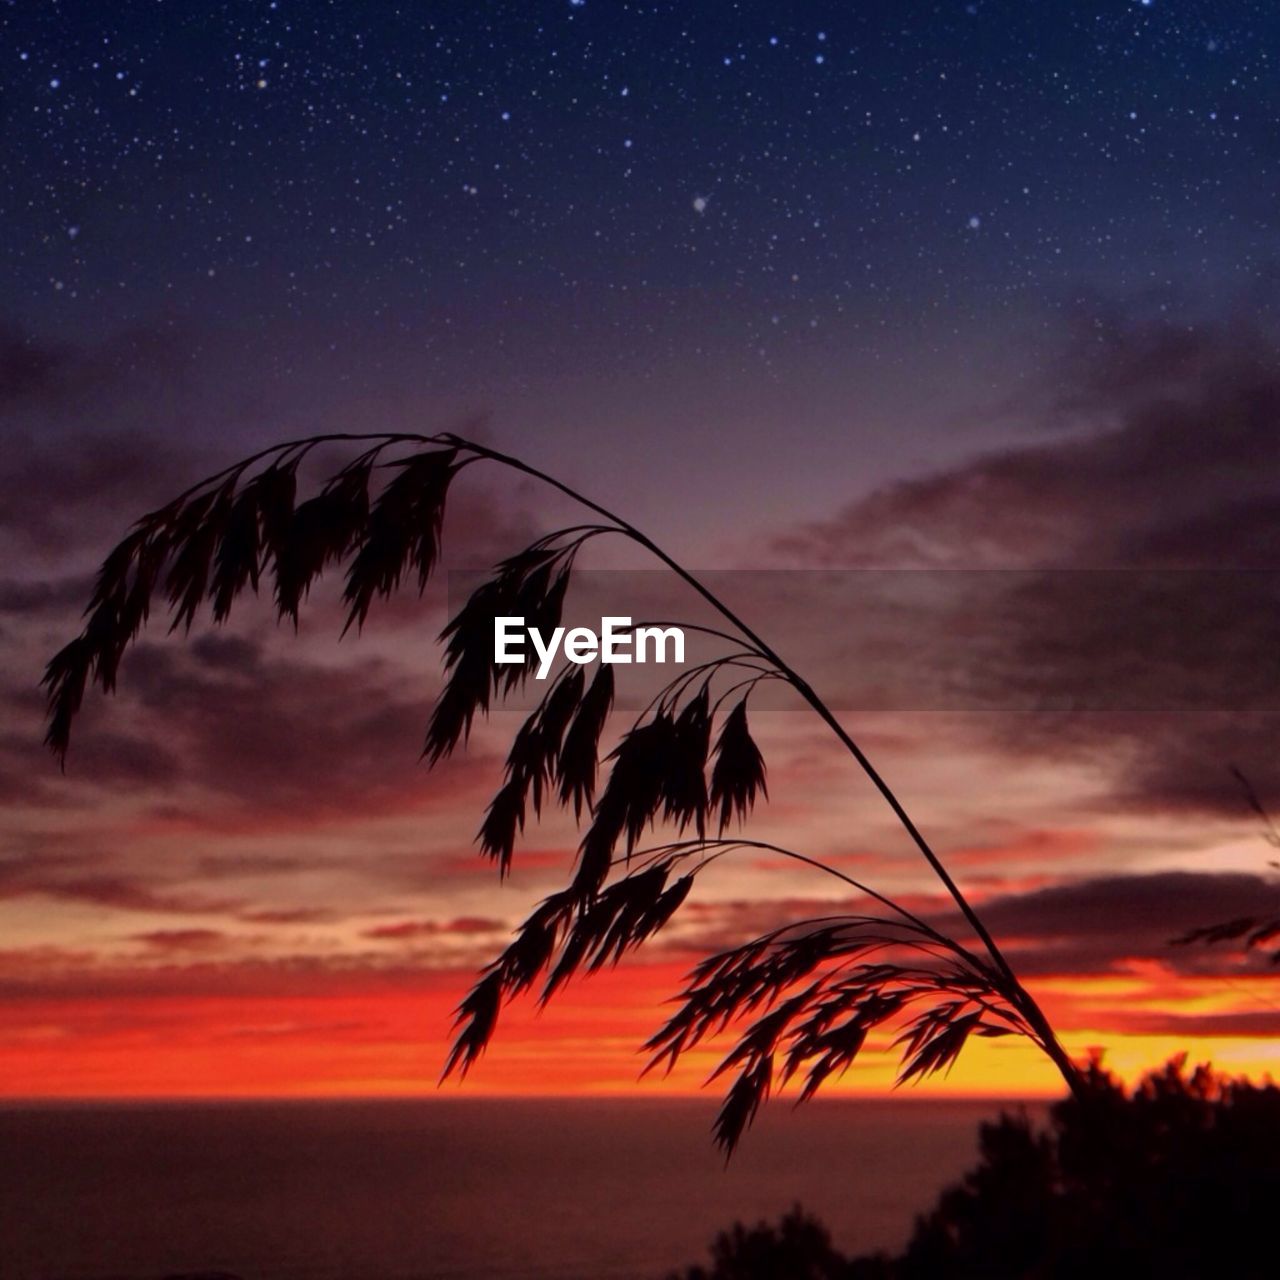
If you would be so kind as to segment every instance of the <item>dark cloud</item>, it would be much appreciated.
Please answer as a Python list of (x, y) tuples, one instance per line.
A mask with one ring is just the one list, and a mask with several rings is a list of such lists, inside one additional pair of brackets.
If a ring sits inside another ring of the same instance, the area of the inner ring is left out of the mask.
[[(77, 729), (69, 785), (60, 780), (40, 745), (44, 730), (39, 682), (47, 659), (79, 628), (92, 577), (61, 569), (64, 557), (100, 559), (136, 516), (185, 488), (213, 465), (205, 455), (112, 426), (116, 391), (127, 399), (134, 379), (163, 366), (166, 344), (122, 339), (108, 351), (40, 350), (9, 335), (14, 369), (10, 401), (60, 414), (89, 385), (102, 409), (102, 429), (71, 441), (57, 431), (16, 430), (0, 460), (0, 530), (21, 544), (31, 576), (0, 580), (0, 640), (10, 653), (0, 685), (6, 724), (0, 735), (0, 803), (74, 808), (91, 802), (92, 788), (133, 796), (163, 793), (163, 816), (174, 822), (199, 824), (210, 816), (202, 792), (215, 792), (215, 806), (284, 817), (291, 809), (301, 822), (414, 806), (413, 791), (437, 797), (478, 777), (474, 760), (447, 762), (430, 781), (417, 760), (437, 678), (430, 641), (441, 627), (442, 586), (423, 602), (410, 590), (376, 606), (372, 623), (381, 629), (422, 632), (423, 671), (406, 674), (371, 661), (352, 638), (331, 664), (298, 659), (281, 635), (278, 656), (268, 657), (261, 642), (234, 631), (196, 635), (187, 648), (163, 643), (163, 606), (156, 608), (152, 633), (125, 658), (119, 699), (107, 704), (91, 691)], [(448, 554), (468, 563), (489, 563), (523, 544), (537, 525), (523, 489), (496, 502), (488, 481), (475, 482), (469, 472), (451, 503), (446, 528)], [(334, 574), (316, 590), (304, 627), (341, 629), (340, 575)], [(236, 620), (255, 634), (270, 633), (270, 601), (245, 601)], [(31, 547), (47, 552), (61, 567), (40, 577)], [(313, 464), (303, 484), (316, 484), (322, 472)], [(329, 455), (330, 464), (349, 457), (349, 451)]]
[(48, 556), (102, 544), (124, 532), (127, 523), (177, 485), (180, 478), (196, 474), (193, 455), (185, 448), (133, 430), (102, 431), (69, 447), (50, 438), (17, 440), (7, 447), (0, 465), (0, 531), (17, 545)]
[(189, 444), (192, 409), (198, 394), (193, 382), (195, 336), (168, 324), (122, 331), (96, 344), (53, 343), (0, 324), (0, 427), (6, 439), (0, 458), (0, 537), (20, 553), (51, 559), (91, 546), (122, 530), (139, 504), (151, 504), (207, 459)]
[[(803, 564), (964, 568), (1000, 566), (1008, 572), (895, 575), (903, 583), (850, 574), (848, 608), (851, 661), (878, 696), (873, 706), (994, 711), (978, 727), (996, 749), (1094, 762), (1115, 804), (1146, 810), (1182, 809), (1244, 815), (1226, 767), (1235, 763), (1250, 773), (1263, 796), (1280, 792), (1280, 760), (1273, 748), (1280, 715), (1280, 354), (1274, 336), (1246, 326), (1139, 324), (1109, 315), (1071, 345), (1057, 370), (1051, 402), (1036, 411), (1058, 429), (1054, 438), (1011, 448), (929, 477), (889, 487), (827, 519), (790, 529), (774, 540), (774, 551)], [(845, 705), (865, 705), (838, 668), (834, 684)]]
[(1280, 507), (1280, 366), (1274, 336), (1249, 328), (1208, 324), (1195, 328), (1138, 323), (1114, 316), (1071, 344), (1055, 372), (1053, 403), (1034, 412), (1075, 429), (1057, 438), (989, 454), (954, 469), (885, 488), (826, 520), (796, 526), (775, 538), (774, 550), (807, 565), (861, 567), (1280, 568), (1267, 518)]
[[(164, 503), (204, 476), (286, 434), (283, 430), (262, 432), (263, 406), (238, 400), (235, 383), (203, 384), (195, 363), (208, 338), (167, 327), (122, 332), (95, 346), (46, 344), (0, 324), (0, 428), (6, 443), (0, 454), (0, 539), (20, 561), (56, 563), (70, 556), (100, 558), (140, 515)], [(540, 499), (523, 484), (508, 484), (498, 502), (490, 485), (497, 479), (493, 471), (479, 485), (469, 476), (449, 505), (444, 547), (447, 558), (467, 565), (487, 565), (518, 548), (540, 531), (534, 512)], [(51, 602), (38, 581), (0, 585), (0, 611), (36, 609)], [(350, 458), (351, 446), (337, 444), (311, 455), (299, 474), (304, 486), (314, 485)]]
[(58, 392), (67, 361), (67, 348), (39, 344), (11, 324), (0, 325), (0, 411), (30, 398), (41, 398)]
[[(1169, 872), (1140, 875), (1103, 876), (992, 898), (981, 905), (983, 921), (1002, 944), (1017, 972), (1025, 976), (1127, 972), (1135, 962), (1153, 962), (1190, 975), (1241, 972), (1242, 961), (1228, 949), (1173, 945), (1173, 940), (1201, 927), (1248, 915), (1280, 911), (1280, 884), (1248, 873)], [(1264, 958), (1253, 957), (1245, 967), (1266, 968)], [(947, 928), (960, 928), (960, 918), (952, 913), (947, 919)]]
[(0, 413), (18, 421), (55, 416), (75, 416), (106, 407), (104, 402), (159, 383), (177, 381), (190, 363), (191, 342), (173, 326), (139, 327), (119, 331), (100, 343), (68, 343), (39, 338), (10, 322), (0, 322)]
[[(188, 642), (143, 641), (125, 657), (118, 696), (108, 699), (89, 693), (64, 777), (41, 744), (43, 703), (30, 676), (30, 688), (9, 692), (13, 729), (0, 734), (0, 802), (77, 809), (101, 801), (104, 792), (147, 803), (154, 819), (180, 826), (250, 825), (256, 820), (293, 821), (301, 829), (319, 823), (452, 804), (467, 795), (479, 802), (495, 779), (494, 761), (480, 748), (428, 770), (419, 757), (437, 677), (428, 661), (420, 683), (387, 659), (368, 655), (332, 665), (301, 657), (285, 636), (272, 645), (231, 633), (209, 632)], [(222, 868), (229, 875), (292, 870), (275, 859), (270, 867)]]
[(213, 896), (180, 888), (168, 888), (137, 876), (76, 872), (68, 873), (56, 863), (37, 858), (20, 858), (0, 861), (0, 901), (31, 897), (42, 897), (56, 900), (89, 904), (109, 909), (164, 914), (222, 914), (242, 906), (240, 899)]
[[(1153, 963), (1188, 974), (1216, 974), (1241, 971), (1241, 959), (1227, 948), (1173, 946), (1173, 940), (1197, 928), (1248, 915), (1280, 913), (1280, 883), (1246, 873), (1171, 872), (1096, 877), (997, 895), (981, 902), (981, 917), (1021, 975), (1042, 977), (1130, 972), (1135, 963)], [(687, 928), (668, 942), (675, 949), (699, 955), (732, 947), (786, 924), (867, 912), (867, 899), (798, 899), (690, 903), (684, 912)], [(949, 899), (937, 895), (913, 899), (903, 904), (955, 938), (968, 939), (967, 927)], [(1255, 968), (1267, 968), (1265, 958), (1257, 956), (1248, 963)]]
[[(246, 939), (217, 926), (181, 925), (126, 935), (142, 949), (123, 963), (101, 957), (90, 967), (83, 953), (60, 956), (50, 949), (0, 952), (0, 995), (7, 998), (101, 996), (283, 994), (313, 996), (347, 990), (397, 988), (418, 997), (437, 978), (450, 984), (489, 956), (490, 936), (507, 932), (506, 922), (488, 916), (407, 920), (369, 928), (362, 935), (374, 943), (404, 943), (408, 946), (316, 955), (290, 954), (263, 961), (238, 954)], [(1265, 980), (1275, 973), (1260, 956), (1246, 964), (1227, 948), (1172, 946), (1171, 938), (1207, 923), (1277, 907), (1280, 886), (1248, 874), (1165, 872), (1147, 875), (1115, 875), (1012, 893), (986, 901), (982, 914), (1022, 977), (1032, 980), (1124, 975), (1185, 993), (1203, 989), (1189, 984), (1231, 976)], [(711, 949), (733, 945), (785, 922), (865, 912), (867, 900), (794, 899), (776, 901), (690, 902), (679, 937), (663, 937), (644, 949), (650, 963), (691, 962)], [(1103, 1018), (1082, 1025), (1111, 1027), (1132, 1034), (1262, 1036), (1280, 1034), (1280, 1016), (1274, 1012), (1187, 1012), (1154, 1010), (1147, 1000), (1144, 1007), (1110, 1006), (1071, 1017)], [(960, 924), (944, 898), (911, 902), (937, 925), (957, 930)], [(95, 893), (89, 900), (140, 906), (143, 901), (133, 892)], [(254, 912), (240, 911), (237, 920), (256, 919)], [(69, 880), (72, 893), (83, 886)]]
[[(127, 659), (121, 681), (124, 697), (135, 699), (150, 730), (180, 766), (183, 779), (214, 795), (217, 809), (249, 815), (279, 814), (305, 825), (318, 819), (367, 816), (434, 803), (450, 803), (489, 772), (489, 762), (463, 756), (429, 772), (418, 757), (431, 703), (425, 688), (406, 687), (402, 672), (377, 658), (335, 666), (322, 665), (282, 653), (270, 656), (259, 643), (232, 635), (207, 634), (186, 645), (140, 644)], [(159, 811), (173, 820), (218, 821), (214, 811), (176, 802)], [(75, 768), (75, 751), (91, 734), (85, 730), (78, 739), (70, 767)]]
[(285, 956), (271, 959), (186, 956), (145, 956), (140, 953), (130, 959), (137, 963), (85, 965), (83, 952), (61, 951), (62, 964), (53, 964), (55, 949), (42, 948), (0, 952), (0, 1000), (62, 999), (100, 1002), (101, 1019), (116, 1027), (122, 1020), (117, 1001), (135, 998), (222, 998), (293, 997), (312, 1001), (330, 995), (358, 997), (372, 993), (395, 992), (419, 1002), (438, 991), (448, 992), (451, 1001), (466, 988), (475, 964), (469, 956), (447, 964), (398, 953), (381, 963), (369, 953)]
[(1025, 894), (1011, 895), (991, 900), (983, 908), (984, 917), (994, 930), (1045, 937), (1113, 937), (1122, 945), (1134, 938), (1153, 935), (1163, 938), (1181, 934), (1205, 921), (1244, 915), (1280, 898), (1280, 886), (1251, 873), (1169, 871), (1149, 874), (1099, 877), (1041, 888)]
[(63, 618), (73, 611), (78, 613), (88, 599), (92, 586), (92, 578), (87, 575), (76, 575), (57, 578), (32, 580), (0, 579), (0, 614), (22, 617), (49, 615)]
[(104, 793), (160, 791), (182, 780), (185, 771), (180, 760), (160, 737), (98, 725), (82, 740), (73, 780), (61, 775), (57, 765), (43, 745), (43, 700), (34, 694), (34, 679), (30, 698), (10, 699), (15, 729), (0, 734), (0, 804), (8, 806), (32, 806), (64, 810), (85, 809), (100, 803)]
[(1188, 1014), (1157, 1010), (1126, 1010), (1120, 1019), (1121, 1028), (1126, 1034), (1161, 1036), (1180, 1038), (1190, 1036), (1203, 1037), (1280, 1039), (1280, 1009), (1265, 1008), (1250, 1011)]

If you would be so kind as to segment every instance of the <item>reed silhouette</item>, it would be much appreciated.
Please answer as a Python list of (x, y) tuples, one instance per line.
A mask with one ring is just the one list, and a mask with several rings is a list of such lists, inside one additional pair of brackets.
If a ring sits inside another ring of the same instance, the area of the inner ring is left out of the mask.
[[(733, 1026), (738, 1039), (712, 1076), (733, 1075), (715, 1125), (716, 1140), (730, 1153), (771, 1091), (795, 1078), (803, 1100), (852, 1064), (876, 1030), (896, 1029), (902, 1082), (949, 1068), (971, 1037), (1025, 1036), (1050, 1058), (1072, 1091), (1083, 1089), (1082, 1077), (982, 920), (881, 774), (807, 681), (697, 577), (628, 521), (518, 458), (453, 434), (322, 434), (278, 444), (203, 480), (139, 522), (105, 559), (87, 607), (85, 629), (47, 664), (48, 744), (65, 765), (73, 719), (90, 684), (112, 692), (123, 655), (142, 630), (157, 597), (168, 607), (172, 629), (189, 627), (206, 603), (216, 623), (227, 620), (236, 598), (269, 582), (280, 618), (295, 622), (311, 586), (326, 570), (345, 562), (346, 629), (363, 627), (374, 599), (391, 596), (409, 579), (422, 591), (436, 566), (446, 500), (456, 475), (473, 464), (493, 463), (538, 480), (576, 501), (592, 519), (545, 534), (500, 562), (443, 629), (445, 681), (426, 728), (424, 756), (432, 765), (464, 745), (476, 718), (526, 683), (532, 666), (494, 664), (494, 616), (522, 616), (546, 635), (557, 625), (579, 551), (600, 536), (624, 537), (653, 556), (720, 616), (721, 627), (686, 626), (725, 646), (719, 656), (680, 671), (608, 749), (607, 731), (616, 718), (613, 667), (601, 664), (588, 683), (582, 666), (564, 664), (511, 742), (504, 780), (481, 822), (478, 844), (506, 876), (525, 822), (551, 804), (570, 808), (584, 829), (568, 884), (536, 907), (461, 1003), (445, 1074), (466, 1072), (489, 1044), (503, 1004), (538, 985), (545, 1002), (573, 975), (609, 966), (669, 924), (700, 874), (738, 851), (764, 850), (819, 870), (866, 898), (867, 911), (794, 922), (706, 959), (693, 970), (676, 1012), (646, 1043), (651, 1066), (669, 1069), (691, 1047)], [(747, 717), (750, 697), (763, 681), (782, 682), (819, 717), (878, 792), (962, 915), (968, 930), (958, 936), (936, 927), (881, 892), (802, 852), (730, 833), (766, 794), (766, 769)], [(298, 468), (317, 446), (342, 442), (360, 450), (311, 496), (299, 501)], [(672, 838), (643, 842), (651, 828)]]
[(1036, 1125), (1023, 1113), (1007, 1114), (981, 1127), (979, 1161), (958, 1184), (944, 1191), (933, 1208), (920, 1216), (902, 1254), (845, 1258), (820, 1222), (795, 1209), (775, 1226), (735, 1227), (714, 1241), (711, 1267), (694, 1266), (668, 1280), (907, 1280), (1063, 1280), (1093, 1273), (1194, 1280), (1217, 1275), (1256, 1280), (1274, 1275), (1273, 1212), (1280, 1194), (1280, 1168), (1274, 1157), (1280, 1138), (1280, 1088), (1232, 1079), (1202, 1066), (1189, 1073), (1178, 1057), (1127, 1092), (1095, 1059), (1085, 1068), (1081, 1092), (1053, 1106), (1047, 1126)]
[[(1274, 945), (1280, 937), (1280, 917), (1274, 894), (1269, 909), (1195, 928), (1171, 940), (1174, 946), (1234, 944), (1242, 951), (1267, 950), (1271, 963), (1280, 963), (1280, 946)], [(1231, 766), (1230, 771), (1240, 785), (1247, 805), (1263, 824), (1262, 837), (1273, 849), (1280, 849), (1280, 832), (1249, 778), (1237, 766)], [(1280, 862), (1272, 860), (1268, 864), (1273, 870), (1280, 869)]]

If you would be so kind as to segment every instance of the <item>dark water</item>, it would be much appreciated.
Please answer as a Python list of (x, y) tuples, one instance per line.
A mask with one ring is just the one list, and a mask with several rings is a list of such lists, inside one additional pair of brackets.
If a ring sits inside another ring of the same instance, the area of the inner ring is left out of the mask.
[(978, 1120), (995, 1113), (992, 1104), (913, 1101), (835, 1102), (768, 1108), (727, 1171), (707, 1136), (713, 1105), (699, 1101), (473, 1101), (239, 1104), (0, 1110), (0, 1275), (7, 1280), (106, 1280), (218, 1269), (252, 1280), (421, 1280), (444, 1278), (628, 1280), (661, 1277), (668, 1268), (702, 1259), (712, 1234), (736, 1219), (774, 1218), (797, 1201), (822, 1216), (843, 1248), (858, 1251), (901, 1243), (916, 1212), (973, 1160)]

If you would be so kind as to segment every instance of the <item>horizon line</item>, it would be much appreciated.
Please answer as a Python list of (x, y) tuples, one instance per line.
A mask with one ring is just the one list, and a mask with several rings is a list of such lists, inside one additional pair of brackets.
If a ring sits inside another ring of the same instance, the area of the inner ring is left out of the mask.
[[(682, 1091), (656, 1095), (631, 1092), (600, 1092), (566, 1093), (400, 1093), (234, 1094), (76, 1095), (0, 1095), (0, 1110), (102, 1108), (142, 1106), (191, 1106), (345, 1104), (460, 1103), (468, 1104), (513, 1102), (570, 1103), (621, 1102), (627, 1104), (704, 1103), (711, 1108), (723, 1101), (711, 1093)], [(852, 1103), (867, 1104), (928, 1104), (973, 1103), (1013, 1104), (1028, 1102), (1045, 1103), (1061, 1099), (1059, 1092), (978, 1093), (970, 1092), (916, 1094), (892, 1091), (826, 1094), (801, 1103), (797, 1099), (777, 1098), (778, 1109), (795, 1110), (808, 1106)]]

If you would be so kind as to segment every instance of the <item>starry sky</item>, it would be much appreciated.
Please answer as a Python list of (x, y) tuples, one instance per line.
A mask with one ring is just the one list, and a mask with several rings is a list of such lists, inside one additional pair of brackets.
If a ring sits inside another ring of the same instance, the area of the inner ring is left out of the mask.
[[(1062, 324), (1107, 303), (1215, 308), (1264, 293), (1275, 219), (1277, 93), (1271, 50), (1278, 20), (1268, 5), (1172, 4), (644, 5), (564, 2), (508, 5), (229, 4), (9, 5), (4, 15), (8, 293), (13, 322), (57, 340), (100, 341), (129, 328), (171, 333), (214, 387), (234, 368), (236, 390), (201, 429), (246, 438), (268, 421), (347, 418), (362, 405), (403, 418), (425, 412), (491, 412), (508, 432), (538, 431), (560, 458), (603, 433), (615, 455), (653, 480), (664, 445), (678, 441), (691, 466), (728, 470), (738, 491), (783, 510), (846, 496), (853, 443), (862, 485), (994, 440), (1011, 429), (1006, 404), (1055, 350)], [(785, 429), (802, 431), (810, 463), (764, 482), (736, 443), (765, 447)]]
[[(443, 602), (393, 613), (355, 648), (322, 622), (292, 642), (263, 617), (145, 650), (112, 707), (92, 706), (66, 779), (39, 752), (39, 669), (75, 625), (89, 569), (136, 514), (251, 448), (309, 431), (472, 429), (610, 503), (696, 566), (732, 569), (1273, 569), (1280, 560), (1280, 391), (1272, 302), (1280, 225), (1280, 12), (1262, 3), (626, 3), (603, 0), (507, 3), (10, 3), (0, 7), (4, 291), (0, 296), (0, 624), (7, 723), (0, 746), (0, 1086), (5, 1093), (412, 1092), (434, 1078), (451, 1005), (573, 847), (571, 830), (540, 832), (520, 878), (498, 897), (469, 843), (498, 758), (502, 725), (451, 771), (426, 779), (414, 757), (436, 677), (427, 646)], [(1265, 976), (1166, 951), (1170, 934), (1266, 895), (1266, 845), (1224, 766), (1239, 761), (1264, 793), (1274, 781), (1271, 614), (1243, 609), (1231, 648), (1162, 646), (1156, 704), (1191, 671), (1249, 671), (1251, 680), (1158, 715), (1106, 700), (1134, 677), (1107, 666), (1102, 715), (1050, 723), (1002, 703), (940, 722), (915, 700), (860, 721), (972, 887), (1027, 947), (1073, 1048), (1106, 1042), (1127, 1069), (1191, 1043), (1228, 1065), (1266, 1066), (1280, 1027)], [(757, 866), (725, 880), (685, 944), (568, 999), (562, 1021), (519, 1022), (477, 1088), (629, 1089), (635, 1046), (699, 946), (791, 909), (808, 891)], [(888, 825), (856, 788), (846, 812), (814, 736), (779, 710), (774, 823), (917, 891)], [(1036, 653), (1071, 697), (1099, 687), (1098, 647), (1074, 596), (1033, 591), (1002, 603), (998, 679)], [(478, 563), (564, 512), (543, 493), (488, 478), (458, 502), (452, 563)], [(1053, 1087), (1013, 1050), (957, 1072), (959, 1089)], [(741, 586), (763, 619), (789, 623), (770, 577)], [(841, 656), (814, 633), (810, 661), (838, 686)], [(1148, 653), (1150, 618), (1122, 618), (1121, 642)]]

